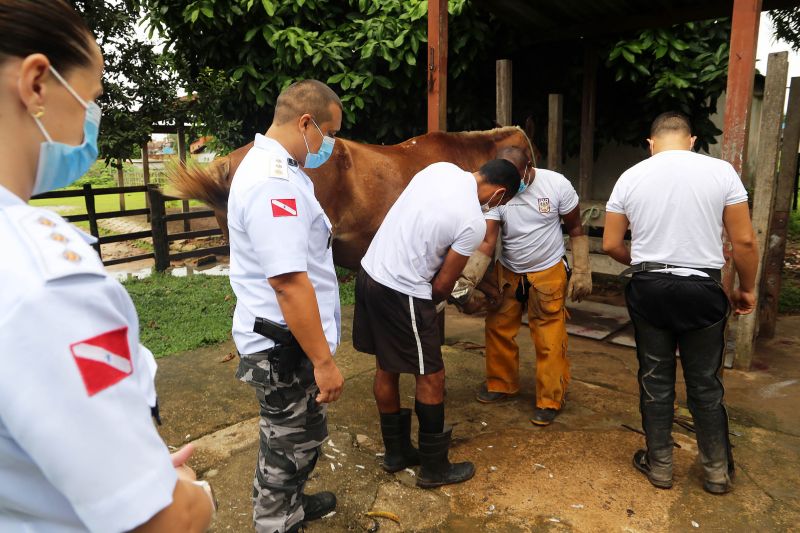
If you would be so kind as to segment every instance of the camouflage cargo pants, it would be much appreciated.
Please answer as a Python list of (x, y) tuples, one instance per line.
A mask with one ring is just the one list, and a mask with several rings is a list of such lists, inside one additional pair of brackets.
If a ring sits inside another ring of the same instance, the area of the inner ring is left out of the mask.
[(317, 403), (315, 398), (319, 391), (315, 381), (312, 362), (305, 356), (291, 376), (281, 376), (285, 381), (281, 380), (271, 367), (266, 354), (254, 354), (241, 357), (236, 377), (254, 387), (260, 406), (260, 443), (258, 460), (253, 486), (254, 522), (257, 533), (281, 533), (301, 522), (304, 516), (301, 498), (305, 484), (317, 461), (320, 447), (327, 437), (326, 407)]

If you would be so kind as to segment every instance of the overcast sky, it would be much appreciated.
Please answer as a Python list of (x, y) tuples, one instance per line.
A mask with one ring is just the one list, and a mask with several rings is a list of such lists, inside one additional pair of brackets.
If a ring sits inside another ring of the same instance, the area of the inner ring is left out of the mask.
[[(774, 27), (770, 18), (765, 11), (761, 16), (761, 20), (757, 51), (757, 59), (756, 66), (761, 74), (766, 74), (768, 55), (773, 52), (789, 51), (789, 78), (800, 76), (800, 54), (792, 51), (790, 46), (783, 41), (776, 41), (774, 37)], [(787, 80), (787, 87), (789, 84), (789, 80)]]

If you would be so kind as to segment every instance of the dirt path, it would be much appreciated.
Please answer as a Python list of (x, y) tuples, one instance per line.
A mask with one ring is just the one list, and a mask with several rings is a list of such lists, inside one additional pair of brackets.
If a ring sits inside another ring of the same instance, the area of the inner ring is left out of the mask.
[[(380, 518), (380, 531), (506, 532), (527, 531), (591, 531), (664, 532), (679, 531), (796, 531), (800, 515), (800, 494), (797, 474), (800, 457), (800, 318), (781, 319), (777, 339), (759, 346), (760, 372), (727, 371), (725, 375), (732, 426), (741, 436), (733, 438), (738, 470), (736, 492), (719, 498), (702, 491), (693, 435), (676, 428), (675, 487), (668, 491), (656, 490), (630, 466), (631, 455), (643, 444), (643, 438), (619, 425), (639, 426), (634, 350), (585, 339), (569, 339), (573, 378), (565, 411), (552, 426), (540, 430), (529, 423), (534, 386), (532, 350), (528, 336), (521, 334), (523, 393), (506, 404), (490, 406), (477, 403), (473, 397), (483, 377), (484, 354), (469, 343), (482, 344), (482, 319), (449, 314), (445, 358), (448, 375), (447, 418), (455, 427), (452, 459), (470, 459), (476, 463), (477, 475), (467, 483), (429, 491), (415, 489), (413, 476), (405, 471), (391, 476), (380, 470), (378, 453), (383, 452), (371, 389), (374, 360), (353, 350), (348, 339), (341, 347), (336, 359), (347, 381), (343, 398), (330, 408), (330, 436), (308, 488), (310, 492), (334, 489), (340, 502), (335, 516), (310, 524), (308, 532), (366, 531), (373, 523), (362, 514), (370, 510), (391, 511), (401, 518), (401, 526)], [(236, 359), (222, 362), (234, 347), (229, 343), (160, 360), (158, 383), (163, 415), (162, 435), (171, 446), (194, 440), (200, 449), (193, 464), (214, 485), (221, 505), (214, 531), (251, 531), (250, 488), (257, 450), (257, 405), (249, 387), (234, 380)], [(403, 379), (403, 404), (412, 405), (412, 380)], [(351, 316), (345, 316), (343, 338), (350, 339)], [(682, 385), (678, 399), (685, 405)]]

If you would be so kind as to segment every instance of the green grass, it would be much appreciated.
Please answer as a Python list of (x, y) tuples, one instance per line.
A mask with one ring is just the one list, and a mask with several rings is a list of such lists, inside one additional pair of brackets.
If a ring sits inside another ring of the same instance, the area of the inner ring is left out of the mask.
[[(141, 342), (158, 357), (219, 343), (230, 339), (231, 321), (236, 300), (227, 277), (198, 275), (180, 278), (167, 275), (154, 275), (143, 280), (133, 279), (123, 283), (131, 297), (139, 315)], [(342, 305), (353, 305), (355, 277), (350, 271), (337, 268), (337, 273), (340, 277), (340, 297)]]
[(800, 313), (800, 282), (799, 282), (792, 278), (784, 276), (781, 283), (781, 289), (778, 306), (780, 313), (793, 314)]

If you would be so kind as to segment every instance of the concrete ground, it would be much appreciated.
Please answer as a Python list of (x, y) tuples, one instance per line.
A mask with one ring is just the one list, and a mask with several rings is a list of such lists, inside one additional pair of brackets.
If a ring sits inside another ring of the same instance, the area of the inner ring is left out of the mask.
[[(345, 309), (343, 344), (335, 358), (347, 381), (342, 399), (330, 407), (328, 440), (307, 491), (334, 490), (340, 502), (334, 515), (308, 525), (308, 532), (366, 531), (375, 524), (363, 514), (371, 510), (395, 513), (401, 524), (382, 518), (376, 519), (381, 532), (412, 531), (472, 532), (607, 531), (645, 532), (678, 531), (800, 531), (800, 317), (780, 318), (776, 339), (760, 343), (754, 372), (725, 371), (725, 378), (738, 476), (734, 493), (716, 497), (703, 492), (694, 435), (675, 425), (675, 484), (672, 490), (656, 490), (631, 465), (632, 454), (643, 445), (643, 437), (621, 426), (640, 428), (635, 350), (603, 342), (570, 337), (569, 352), (573, 376), (565, 409), (553, 425), (541, 429), (529, 423), (534, 395), (534, 358), (529, 335), (521, 334), (522, 393), (502, 405), (482, 405), (473, 398), (484, 377), (483, 320), (448, 311), (444, 356), (447, 370), (446, 417), (455, 429), (451, 460), (472, 460), (478, 473), (470, 482), (427, 491), (415, 488), (413, 473), (385, 474), (379, 466), (382, 443), (371, 389), (374, 359), (354, 351), (350, 342), (352, 309)], [(257, 451), (257, 403), (250, 388), (233, 377), (237, 362), (232, 342), (161, 359), (157, 381), (163, 419), (162, 436), (171, 447), (194, 441), (199, 449), (192, 462), (199, 474), (213, 484), (220, 506), (213, 531), (252, 532), (250, 492)], [(413, 381), (403, 379), (403, 404), (413, 406)], [(685, 406), (683, 386), (679, 384), (679, 401)]]

